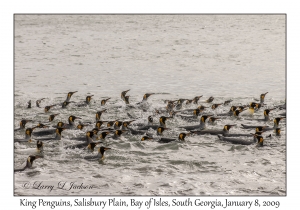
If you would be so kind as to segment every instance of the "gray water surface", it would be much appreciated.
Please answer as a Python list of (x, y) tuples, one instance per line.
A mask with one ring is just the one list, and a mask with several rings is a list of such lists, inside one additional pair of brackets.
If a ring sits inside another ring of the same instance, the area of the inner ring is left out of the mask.
[[(273, 138), (265, 140), (265, 147), (235, 145), (219, 141), (217, 137), (208, 135), (187, 137), (185, 142), (174, 142), (166, 144), (159, 144), (155, 142), (140, 142), (141, 136), (124, 135), (119, 141), (106, 139), (104, 145), (113, 148), (105, 153), (106, 158), (102, 161), (89, 162), (83, 159), (87, 152), (79, 149), (64, 151), (63, 146), (75, 143), (73, 137), (80, 136), (94, 127), (95, 113), (104, 108), (109, 110), (102, 115), (102, 120), (115, 119), (128, 120), (127, 112), (139, 119), (138, 122), (146, 122), (149, 115), (153, 115), (157, 124), (160, 115), (154, 115), (156, 109), (165, 108), (164, 99), (192, 98), (199, 95), (203, 95), (198, 104), (209, 105), (202, 102), (211, 96), (215, 97), (214, 103), (221, 103), (229, 99), (233, 100), (232, 105), (249, 104), (262, 93), (268, 92), (265, 101), (267, 109), (284, 103), (286, 98), (285, 82), (285, 15), (15, 15), (15, 38), (14, 111), (15, 116), (14, 127), (18, 127), (22, 118), (35, 120), (25, 126), (32, 127), (39, 122), (46, 122), (51, 113), (60, 113), (50, 125), (55, 125), (60, 121), (67, 122), (68, 116), (73, 115), (80, 117), (82, 122), (94, 122), (91, 126), (78, 130), (64, 131), (62, 140), (58, 142), (45, 142), (44, 158), (34, 161), (35, 168), (15, 173), (14, 195), (286, 195), (286, 120), (280, 122), (281, 136), (276, 138), (270, 130), (266, 135), (272, 134)], [(68, 191), (59, 189), (49, 190), (26, 189), (21, 185), (28, 181), (32, 182), (39, 181), (57, 185), (58, 181), (83, 183), (97, 186), (93, 189)], [(63, 102), (70, 91), (79, 91), (72, 96), (72, 102), (84, 101), (87, 95), (94, 95), (90, 106), (78, 108), (71, 103), (66, 110), (56, 106), (47, 113), (34, 105), (37, 99), (44, 98), (41, 107)], [(146, 112), (139, 109), (127, 109), (120, 97), (121, 92), (128, 89), (131, 104), (140, 102), (145, 93), (160, 93), (149, 97)], [(249, 132), (240, 128), (240, 124), (257, 124), (242, 116), (240, 119), (226, 118), (207, 128), (221, 129), (225, 124), (237, 124), (229, 131), (234, 133)], [(15, 143), (14, 168), (20, 168), (28, 156), (28, 149), (36, 147), (34, 143)], [(198, 124), (175, 118), (166, 122), (169, 130), (163, 133), (164, 137), (177, 137), (182, 130), (178, 126)], [(215, 112), (209, 108), (207, 112), (222, 113), (229, 110), (230, 106), (220, 106)], [(270, 113), (270, 118), (278, 117), (283, 111), (277, 109)], [(263, 108), (254, 114), (253, 118), (263, 118)], [(106, 106), (101, 108), (100, 100), (111, 97)], [(15, 138), (23, 138), (24, 132), (15, 132)], [(26, 109), (28, 100), (32, 100), (32, 109)], [(196, 108), (198, 105), (184, 105), (184, 108)], [(265, 124), (273, 127), (273, 120)]]

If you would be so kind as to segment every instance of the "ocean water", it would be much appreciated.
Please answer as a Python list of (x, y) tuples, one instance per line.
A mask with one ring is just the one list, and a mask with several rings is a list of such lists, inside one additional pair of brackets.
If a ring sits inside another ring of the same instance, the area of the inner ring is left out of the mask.
[[(286, 120), (280, 122), (281, 136), (277, 137), (270, 131), (262, 136), (273, 134), (271, 139), (266, 138), (263, 147), (235, 145), (219, 141), (217, 136), (187, 136), (185, 142), (178, 141), (165, 144), (160, 144), (154, 141), (141, 142), (141, 135), (123, 135), (120, 140), (105, 139), (103, 145), (113, 148), (105, 152), (105, 160), (88, 162), (83, 157), (90, 154), (81, 149), (62, 149), (67, 145), (76, 143), (72, 138), (83, 135), (94, 127), (95, 116), (96, 112), (105, 108), (107, 112), (102, 115), (101, 120), (128, 120), (127, 112), (136, 118), (138, 122), (146, 122), (148, 116), (152, 115), (156, 124), (160, 116), (155, 114), (155, 109), (162, 109), (166, 106), (164, 99), (174, 100), (181, 98), (191, 99), (196, 96), (203, 95), (198, 104), (211, 106), (203, 101), (212, 96), (216, 99), (212, 103), (221, 103), (229, 99), (233, 100), (229, 106), (221, 106), (214, 111), (208, 108), (207, 112), (216, 114), (229, 111), (230, 105), (242, 105), (251, 103), (262, 94), (268, 92), (265, 99), (267, 109), (286, 102), (286, 71), (285, 66), (286, 44), (286, 16), (282, 15), (15, 15), (14, 20), (15, 37), (14, 52), (14, 128), (18, 127), (22, 118), (34, 120), (25, 127), (33, 127), (39, 122), (47, 122), (50, 114), (60, 113), (50, 125), (56, 125), (58, 121), (66, 122), (70, 115), (80, 116), (82, 122), (93, 122), (82, 130), (64, 130), (62, 140), (57, 142), (44, 142), (44, 158), (38, 159), (34, 162), (34, 168), (14, 173), (14, 195), (286, 195)], [(265, 123), (258, 123), (242, 115), (239, 119), (228, 117), (206, 127), (220, 129), (226, 124), (236, 124), (229, 132), (235, 133), (250, 132), (240, 128), (242, 124), (259, 124), (273, 126), (273, 121)], [(87, 95), (94, 95), (90, 106), (77, 108), (74, 102), (65, 109), (57, 105), (46, 114), (42, 108), (35, 107), (35, 101), (44, 97), (40, 107), (64, 102), (69, 91), (79, 91), (72, 96), (72, 101), (77, 102), (84, 101)], [(34, 151), (35, 143), (14, 143), (14, 168), (23, 167), (30, 148)], [(80, 189), (64, 190), (56, 187), (52, 190), (46, 189), (34, 189), (34, 182), (57, 186), (59, 182), (93, 185), (92, 190)], [(163, 137), (177, 137), (182, 130), (178, 126), (195, 124), (199, 122), (188, 122), (176, 117), (167, 121), (168, 130), (163, 133)], [(145, 111), (137, 107), (129, 109), (120, 98), (121, 92), (129, 89), (130, 104), (140, 102), (145, 93), (157, 93), (149, 97)], [(278, 117), (283, 110), (276, 109), (270, 113), (270, 118)], [(254, 114), (253, 119), (262, 118), (264, 107)], [(24, 131), (14, 132), (15, 138), (23, 138)], [(100, 103), (101, 99), (111, 98), (103, 108)], [(183, 109), (197, 107), (197, 105), (184, 105)], [(27, 110), (27, 103), (32, 100), (32, 108)], [(30, 181), (29, 188), (23, 185)], [(148, 131), (155, 135), (155, 131)]]

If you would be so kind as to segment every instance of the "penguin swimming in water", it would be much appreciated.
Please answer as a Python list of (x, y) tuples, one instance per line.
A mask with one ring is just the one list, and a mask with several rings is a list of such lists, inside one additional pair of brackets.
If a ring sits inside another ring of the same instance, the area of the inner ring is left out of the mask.
[[(268, 127), (270, 126), (263, 126), (265, 127), (264, 130), (271, 130), (276, 129), (279, 125), (280, 120), (284, 118), (285, 117), (278, 117), (280, 118), (275, 118), (274, 121), (274, 126), (271, 128)], [(241, 124), (242, 126), (242, 128), (249, 129), (255, 128), (260, 126), (256, 125), (249, 125)]]
[(19, 124), (20, 126), (21, 127), (17, 128), (13, 130), (16, 131), (20, 130), (25, 129), (25, 127), (26, 123), (31, 122), (33, 121), (31, 120), (22, 119)]
[(219, 129), (206, 129), (198, 131), (191, 131), (191, 133), (199, 135), (203, 135), (207, 134), (214, 135), (220, 135), (218, 134), (227, 135), (225, 134), (229, 133), (230, 128), (234, 126), (237, 126), (235, 125), (225, 125), (223, 129), (217, 130)]
[[(181, 113), (188, 114), (195, 114), (195, 109), (186, 109), (184, 110), (182, 110)], [(198, 109), (200, 113), (203, 113), (204, 109), (207, 108), (209, 108), (202, 105), (201, 105), (196, 108), (197, 109)]]
[(14, 173), (15, 172), (23, 171), (28, 168), (32, 168), (33, 164), (33, 161), (37, 159), (43, 157), (41, 156), (35, 155), (31, 155), (27, 158), (26, 162), (26, 166), (24, 168), (18, 169), (14, 169)]
[[(161, 143), (167, 143), (172, 142), (177, 140), (177, 139), (171, 138), (161, 138), (156, 142)], [(190, 135), (190, 133), (180, 133), (178, 137), (178, 139), (178, 140), (183, 141), (185, 141), (185, 137)]]
[(51, 138), (37, 138), (36, 140), (42, 141), (55, 140), (61, 140), (61, 135), (62, 131), (66, 129), (67, 128), (63, 128), (59, 127), (61, 128), (56, 128), (55, 134), (56, 132), (55, 137)]
[(157, 129), (158, 127), (162, 127), (166, 128), (166, 120), (170, 119), (172, 117), (169, 117), (161, 116), (159, 120), (160, 125), (148, 125), (141, 127), (138, 128), (138, 130), (147, 130), (151, 128), (153, 129)]
[(182, 128), (189, 131), (192, 130), (202, 130), (206, 128), (205, 121), (206, 119), (212, 116), (213, 115), (202, 115), (202, 117), (200, 117), (200, 124), (198, 125), (186, 126), (182, 126), (178, 128)]
[(80, 103), (75, 106), (80, 107), (86, 106), (91, 104), (90, 103), (90, 102), (92, 98), (94, 95), (88, 95), (90, 96), (86, 96), (86, 100), (82, 103)]
[[(167, 143), (172, 142), (177, 140), (177, 139), (173, 138), (160, 138), (155, 142), (162, 143)], [(180, 133), (178, 137), (178, 141), (179, 140), (181, 141), (185, 141), (185, 137), (190, 135), (190, 133)], [(141, 139), (141, 141), (149, 140), (153, 140), (155, 138), (148, 136), (143, 136)]]
[(65, 101), (68, 102), (70, 101), (71, 97), (74, 93), (78, 92), (79, 91), (75, 91), (73, 92), (69, 92), (67, 95), (67, 97)]
[(14, 142), (31, 142), (31, 138), (32, 132), (35, 128), (37, 128), (37, 126), (35, 127), (29, 128), (28, 127), (25, 131), (25, 138), (23, 139), (14, 139)]
[(73, 149), (77, 148), (82, 149), (80, 148), (85, 148), (90, 144), (92, 143), (91, 147), (92, 145), (93, 147), (94, 143), (98, 144), (99, 143), (104, 143), (100, 141), (95, 141), (93, 140), (94, 136), (98, 139), (97, 136), (98, 130), (96, 129), (91, 130), (93, 131), (88, 131), (86, 132), (85, 137), (72, 138), (72, 140), (83, 141), (85, 142), (81, 143), (65, 146), (64, 149)]
[(237, 108), (237, 106), (231, 106), (230, 110), (228, 112), (224, 113), (218, 113), (217, 116), (231, 116), (235, 113), (234, 112)]
[(264, 119), (244, 119), (247, 120), (251, 120), (262, 121), (266, 121), (264, 122), (270, 121), (269, 114), (271, 111), (275, 109), (275, 108), (271, 109), (265, 109), (264, 112)]
[(128, 132), (128, 130), (115, 130), (114, 134), (112, 138), (112, 139), (116, 139), (115, 140), (119, 139), (122, 134), (126, 132)]
[(237, 138), (233, 138), (225, 137), (221, 135), (218, 135), (218, 138), (222, 141), (224, 141), (229, 142), (233, 144), (248, 145), (257, 144), (257, 146), (263, 146), (263, 137), (258, 135), (257, 137), (256, 135), (257, 141), (256, 140), (254, 141), (250, 141), (245, 139)]
[(57, 128), (62, 127), (66, 124), (62, 122), (58, 122), (57, 125), (58, 126), (54, 126), (55, 128), (53, 129), (46, 129), (38, 131), (33, 132), (32, 135), (37, 136), (41, 136), (53, 134), (56, 132), (56, 128)]
[(98, 148), (98, 154), (95, 156), (85, 156), (84, 159), (89, 160), (100, 160), (98, 159), (102, 160), (106, 157), (104, 157), (104, 152), (111, 149), (112, 148), (105, 147), (101, 146), (103, 147)]

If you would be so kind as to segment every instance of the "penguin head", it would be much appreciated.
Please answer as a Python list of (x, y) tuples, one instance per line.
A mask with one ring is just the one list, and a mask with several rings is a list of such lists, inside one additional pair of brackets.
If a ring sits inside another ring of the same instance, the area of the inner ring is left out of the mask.
[(208, 108), (206, 107), (201, 105), (196, 108), (200, 110), (200, 114), (205, 108)]
[(28, 128), (25, 130), (25, 134), (26, 138), (27, 139), (31, 137), (32, 131), (37, 127), (32, 127), (34, 128)]
[(152, 140), (153, 138), (147, 136), (143, 136), (141, 139), (141, 141), (148, 140)]
[(111, 132), (102, 132), (99, 137), (98, 139), (105, 139), (105, 137)]
[(229, 131), (231, 127), (235, 126), (237, 125), (225, 125), (223, 129), (225, 131)]
[(119, 127), (123, 124), (123, 122), (118, 120), (116, 120), (115, 123), (116, 126)]
[(49, 116), (49, 122), (50, 122), (54, 120), (55, 116), (60, 115), (58, 114), (53, 114)]
[(51, 108), (56, 105), (52, 105), (50, 106), (45, 106), (44, 111), (47, 112), (51, 109), (49, 108)]
[(110, 98), (106, 99), (101, 100), (101, 106), (104, 106), (109, 99), (112, 99)]
[(64, 127), (65, 123), (61, 122), (58, 122), (57, 124), (57, 128)]
[(187, 133), (180, 133), (178, 139), (184, 141), (186, 136), (189, 136), (190, 134), (191, 133), (185, 134)]
[(157, 133), (158, 135), (162, 135), (163, 131), (168, 129), (169, 128), (159, 127), (157, 129)]
[(70, 124), (75, 123), (73, 122), (77, 119), (81, 119), (82, 118), (78, 117), (71, 115), (71, 117), (70, 115), (68, 119), (69, 123)]
[(104, 157), (104, 153), (107, 149), (108, 150), (112, 148), (102, 147), (104, 146), (100, 147), (98, 150), (98, 154), (99, 152), (102, 156), (103, 159)]
[(45, 128), (50, 127), (39, 122), (37, 126), (35, 127), (40, 128)]
[(20, 122), (20, 126), (21, 128), (25, 128), (25, 126), (27, 122), (31, 122), (33, 120), (28, 120), (22, 119)]
[(96, 128), (100, 129), (100, 127), (104, 124), (102, 123), (106, 122), (108, 121), (103, 121), (99, 120), (96, 122)]
[(190, 99), (186, 99), (186, 104), (189, 104), (193, 102), (193, 99), (189, 100)]
[(94, 143), (96, 142), (90, 142), (87, 147), (89, 148), (87, 149), (91, 149), (89, 150), (94, 151), (94, 148), (97, 147), (95, 146), (101, 142)]
[(43, 99), (46, 99), (44, 98), (40, 99), (36, 101), (36, 106), (39, 107), (41, 107), (39, 105)]
[(165, 126), (165, 121), (171, 117), (169, 117), (161, 116), (159, 120), (160, 124), (160, 125)]
[(209, 103), (212, 102), (214, 99), (214, 97), (210, 96), (212, 97), (208, 97), (210, 98), (205, 101)]
[(153, 123), (153, 117), (152, 116), (148, 116), (148, 121), (149, 123)]
[(107, 122), (107, 127), (112, 127), (115, 122), (116, 121), (111, 121)]
[(121, 91), (121, 96), (125, 96), (128, 91), (130, 91), (130, 89), (127, 90), (122, 92)]
[(202, 115), (202, 117), (200, 119), (201, 122), (205, 123), (205, 120), (210, 117), (212, 116), (209, 115)]
[(194, 104), (198, 104), (197, 103), (199, 100), (203, 95), (199, 96), (196, 96), (193, 100)]
[(265, 109), (264, 112), (264, 116), (268, 116), (270, 111), (275, 110), (273, 109)]
[(264, 100), (265, 96), (268, 92), (267, 92), (265, 93), (264, 93), (260, 95), (260, 99)]
[(115, 133), (116, 136), (122, 136), (120, 135), (124, 132), (121, 130), (116, 130)]
[(86, 99), (86, 103), (88, 103), (89, 104), (91, 100), (94, 95), (89, 95), (91, 96), (87, 96)]
[(27, 159), (27, 161), (26, 166), (30, 168), (32, 167), (33, 161), (39, 158), (41, 158), (41, 156), (35, 155), (30, 155)]
[(43, 142), (38, 140), (37, 143), (37, 150), (39, 151), (43, 151)]
[(93, 136), (93, 132), (91, 131), (87, 131), (86, 133), (86, 137), (92, 137)]
[(93, 135), (97, 135), (99, 131), (99, 129), (97, 128), (93, 128), (92, 131)]
[(220, 105), (222, 104), (220, 104), (214, 104), (210, 107), (213, 109), (215, 109)]
[(237, 109), (233, 112), (233, 115), (237, 117), (238, 115), (239, 117), (239, 114), (243, 111), (241, 111)]
[(60, 135), (61, 136), (62, 131), (66, 129), (67, 128), (58, 127), (60, 128), (56, 128), (56, 134)]
[(154, 94), (155, 93), (146, 93), (145, 95), (144, 93), (143, 100), (147, 100), (150, 96)]
[(280, 120), (284, 118), (285, 117), (281, 117), (277, 118), (274, 118), (274, 123), (277, 127), (279, 124)]
[(235, 106), (231, 106), (230, 111), (233, 112), (238, 108)]
[(67, 96), (69, 98), (75, 93), (79, 91), (75, 91), (73, 92), (69, 92)]
[(256, 127), (256, 131), (255, 129), (256, 132), (262, 131), (268, 126), (260, 126)]
[(80, 122), (79, 123), (77, 126), (77, 129), (81, 130), (86, 126)]
[(129, 124), (130, 125), (132, 122), (136, 121), (134, 120), (130, 121), (124, 121), (122, 124), (123, 127), (127, 128)]

